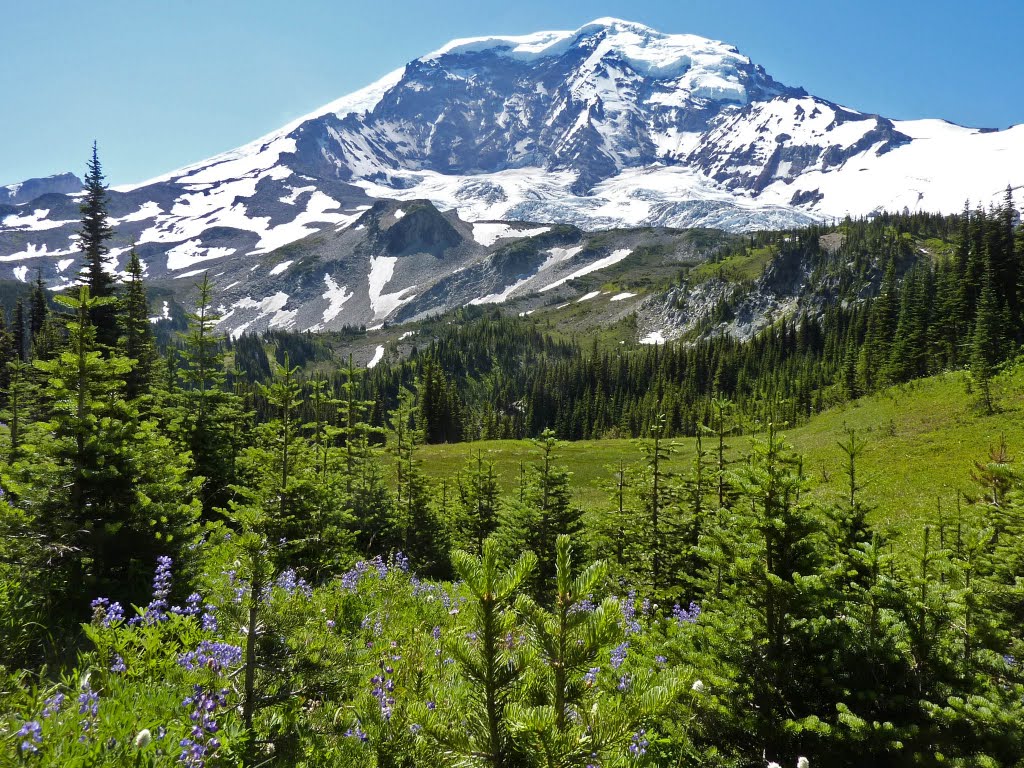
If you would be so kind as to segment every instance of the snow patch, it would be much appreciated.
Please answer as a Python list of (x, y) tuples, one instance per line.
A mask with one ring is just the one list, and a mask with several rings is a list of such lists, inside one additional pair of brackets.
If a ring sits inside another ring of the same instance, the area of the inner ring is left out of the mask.
[(415, 294), (405, 295), (416, 286), (411, 286), (394, 293), (384, 294), (383, 289), (392, 278), (398, 258), (390, 256), (373, 256), (370, 260), (370, 271), (368, 276), (369, 294), (370, 305), (375, 319), (381, 319), (385, 318), (401, 305), (415, 298)]
[(374, 368), (383, 358), (385, 350), (384, 346), (378, 345), (375, 350), (373, 358), (368, 362), (366, 367), (370, 369)]
[(234, 254), (236, 249), (230, 248), (204, 247), (199, 239), (191, 239), (167, 251), (167, 262), (166, 267), (168, 271), (175, 271), (193, 266), (201, 262), (225, 257)]
[(169, 301), (165, 300), (162, 303), (162, 310), (160, 314), (156, 316), (152, 316), (148, 318), (150, 323), (154, 324), (163, 321), (171, 319), (169, 305)]
[(626, 258), (632, 253), (632, 249), (620, 249), (613, 252), (609, 255), (579, 269), (567, 276), (547, 285), (540, 289), (541, 293), (560, 286), (572, 280), (613, 265)]
[(271, 276), (280, 274), (286, 271), (294, 262), (294, 260), (289, 260), (280, 263), (274, 266), (269, 272)]
[(652, 345), (658, 345), (665, 344), (667, 340), (664, 336), (662, 331), (653, 331), (649, 333), (644, 337), (639, 340), (639, 344)]
[(576, 303), (581, 303), (589, 300), (595, 298), (600, 295), (601, 291), (597, 290), (588, 293), (576, 300)]
[(473, 237), (481, 246), (490, 247), (500, 239), (513, 238), (525, 238), (539, 235), (550, 231), (550, 227), (542, 227), (531, 229), (518, 229), (511, 224), (500, 222), (478, 222), (473, 224)]
[(334, 319), (342, 311), (343, 305), (355, 294), (347, 291), (347, 286), (339, 286), (333, 278), (329, 275), (325, 274), (324, 279), (327, 289), (321, 297), (328, 300), (329, 304), (328, 308), (323, 311), (323, 322), (326, 323)]
[(613, 302), (625, 300), (633, 297), (638, 294), (627, 292), (622, 292), (611, 297), (609, 300)]
[(27, 282), (27, 274), (29, 268), (26, 266), (21, 266), (13, 268), (13, 273), (16, 279), (23, 283)]

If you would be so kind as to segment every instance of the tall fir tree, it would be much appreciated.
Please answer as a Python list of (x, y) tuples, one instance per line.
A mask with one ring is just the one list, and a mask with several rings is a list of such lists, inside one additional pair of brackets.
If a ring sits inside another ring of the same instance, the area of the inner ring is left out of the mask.
[[(90, 289), (90, 295), (97, 299), (114, 296), (116, 280), (106, 269), (106, 261), (110, 250), (109, 244), (114, 232), (109, 219), (109, 199), (95, 141), (84, 181), (85, 193), (80, 205), (81, 223), (78, 232), (78, 244), (85, 258), (85, 280)], [(96, 342), (103, 347), (111, 348), (116, 345), (118, 334), (115, 306), (102, 302), (91, 309), (90, 322), (96, 330)]]
[(125, 356), (135, 362), (133, 368), (125, 378), (126, 396), (129, 400), (135, 400), (149, 392), (152, 383), (157, 355), (151, 324), (148, 317), (148, 302), (142, 272), (142, 266), (133, 247), (127, 267), (129, 279), (123, 295), (120, 299), (119, 320), (121, 331), (120, 349)]

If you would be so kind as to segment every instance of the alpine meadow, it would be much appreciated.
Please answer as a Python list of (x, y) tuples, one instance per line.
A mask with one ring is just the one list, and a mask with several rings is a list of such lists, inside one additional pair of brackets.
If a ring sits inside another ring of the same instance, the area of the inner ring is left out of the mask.
[(1024, 360), (1024, 123), (997, 131), (865, 113), (782, 83), (730, 44), (603, 17), (573, 30), (459, 39), (251, 143), (138, 184), (109, 184), (104, 141), (83, 146), (84, 169), (0, 186), (0, 766), (246, 768), (1019, 768), (1024, 765)]

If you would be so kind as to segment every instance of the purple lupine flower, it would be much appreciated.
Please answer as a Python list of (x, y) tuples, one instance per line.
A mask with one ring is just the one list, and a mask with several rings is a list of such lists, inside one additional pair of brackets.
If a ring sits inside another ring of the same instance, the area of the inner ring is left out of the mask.
[(434, 626), (431, 633), (434, 640), (440, 640), (441, 636), (441, 626)]
[(214, 633), (218, 631), (218, 621), (215, 614), (215, 610), (214, 606), (207, 604), (205, 608), (201, 619), (202, 629), (208, 632)]
[(347, 738), (355, 738), (364, 743), (368, 741), (368, 736), (361, 728), (358, 722), (356, 725), (347, 729), (343, 735)]
[(83, 742), (87, 741), (87, 736), (92, 730), (98, 715), (99, 695), (91, 690), (87, 682), (78, 698), (79, 708), (79, 714), (85, 716), (80, 722), (80, 728), (83, 734), (79, 736), (79, 742)]
[(667, 658), (662, 655), (655, 655), (654, 660), (658, 665), (663, 665), (667, 663)]
[(640, 756), (645, 754), (646, 750), (649, 745), (649, 741), (646, 737), (645, 730), (642, 729), (634, 734), (628, 749), (631, 755), (636, 756)]
[(64, 694), (58, 692), (44, 701), (44, 707), (42, 711), (42, 718), (46, 719), (58, 713), (62, 708), (66, 698)]
[(621, 607), (625, 624), (625, 634), (641, 633), (641, 627), (636, 618), (635, 601), (636, 603), (636, 590), (630, 590), (625, 601), (621, 603)]
[(701, 612), (700, 606), (694, 602), (690, 602), (688, 609), (684, 609), (678, 603), (674, 605), (672, 613), (677, 623), (681, 625), (688, 623), (693, 623), (697, 621)]
[(327, 619), (326, 621), (326, 625), (328, 629), (334, 629), (336, 625), (336, 622), (332, 619)]
[(93, 611), (92, 623), (101, 625), (108, 628), (124, 619), (124, 610), (122, 605), (118, 602), (111, 603), (108, 598), (102, 597), (93, 600), (90, 604)]
[(190, 671), (206, 668), (217, 671), (239, 664), (242, 658), (242, 648), (227, 643), (208, 640), (203, 640), (195, 650), (179, 656), (177, 664)]
[(627, 674), (620, 676), (617, 686), (617, 690), (624, 692), (628, 691), (631, 687), (632, 679), (630, 675)]
[(22, 753), (31, 753), (38, 752), (38, 745), (42, 743), (42, 731), (40, 723), (34, 720), (28, 721), (17, 731), (16, 736), (24, 739), (19, 746)]
[(297, 575), (294, 569), (288, 568), (279, 575), (275, 583), (280, 588), (290, 595), (298, 592), (307, 598), (312, 595), (312, 589), (305, 580)]
[(208, 757), (220, 747), (221, 743), (215, 734), (219, 731), (219, 725), (216, 720), (217, 711), (227, 706), (227, 689), (216, 691), (208, 690), (196, 684), (193, 688), (193, 695), (184, 700), (182, 706), (190, 709), (189, 716), (193, 726), (188, 736), (178, 742), (182, 750), (178, 760), (187, 768), (204, 768)]
[(168, 556), (159, 556), (153, 582), (153, 596), (151, 601), (144, 611), (143, 616), (132, 619), (131, 624), (144, 623), (149, 625), (167, 620), (167, 613), (169, 609), (168, 600), (170, 593), (172, 577), (171, 571), (172, 567), (172, 559)]
[(584, 676), (584, 680), (587, 685), (591, 686), (595, 683), (600, 672), (600, 667), (591, 667), (588, 671)]
[(115, 674), (119, 674), (125, 672), (127, 668), (123, 658), (119, 654), (114, 654), (112, 664), (110, 668), (110, 671)]
[(98, 708), (99, 696), (95, 691), (94, 693), (87, 684), (78, 698), (79, 708), (79, 714), (95, 717), (98, 715)]
[(426, 702), (426, 707), (429, 711), (433, 711), (436, 709), (436, 705), (434, 701), (431, 700)]
[(593, 613), (597, 607), (593, 599), (593, 595), (588, 595), (586, 598), (575, 603), (571, 606), (568, 612), (570, 615), (578, 613)]
[(410, 724), (410, 729), (411, 733), (415, 734), (419, 733), (422, 729), (421, 725), (417, 723)]
[(407, 573), (409, 570), (409, 562), (408, 557), (404, 555), (401, 551), (395, 553), (392, 559), (392, 566), (403, 572)]
[(197, 593), (194, 592), (187, 597), (185, 606), (177, 611), (186, 616), (195, 616), (199, 615), (202, 609), (202, 597)]
[(610, 652), (610, 663), (613, 670), (618, 670), (624, 661), (627, 655), (629, 645), (629, 641), (624, 641)]

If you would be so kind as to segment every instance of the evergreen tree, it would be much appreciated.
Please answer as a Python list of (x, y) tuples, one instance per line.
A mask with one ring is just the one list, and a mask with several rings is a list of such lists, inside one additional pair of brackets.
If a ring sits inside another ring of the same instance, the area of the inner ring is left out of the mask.
[(24, 362), (27, 362), (29, 358), (29, 338), (26, 334), (27, 330), (22, 299), (18, 298), (16, 302), (15, 307), (12, 324), (12, 339), (15, 352), (19, 359)]
[(453, 656), (469, 689), (466, 696), (462, 697), (463, 710), (450, 712), (446, 720), (427, 730), (428, 738), (449, 764), (466, 761), (479, 762), (492, 768), (512, 768), (523, 763), (526, 758), (513, 739), (510, 707), (515, 700), (526, 669), (525, 650), (506, 640), (519, 628), (513, 608), (516, 593), (527, 579), (536, 559), (532, 553), (524, 553), (506, 570), (499, 569), (497, 549), (493, 541), (487, 540), (479, 560), (462, 551), (454, 552), (452, 558), (454, 570), (470, 591), (470, 601), (464, 609), (470, 616), (470, 630), (475, 641), (460, 637), (453, 646)]
[(533, 594), (546, 602), (552, 592), (556, 567), (555, 543), (559, 534), (574, 535), (582, 529), (582, 511), (573, 505), (569, 485), (570, 472), (556, 462), (558, 441), (551, 430), (545, 430), (539, 439), (533, 441), (540, 454), (540, 462), (533, 467), (523, 504), (510, 503), (504, 511), (497, 536), (508, 559), (528, 549), (537, 556), (537, 564), (531, 584)]
[(1000, 359), (1002, 351), (1003, 325), (1000, 321), (996, 294), (991, 272), (987, 272), (985, 278), (979, 301), (970, 348), (970, 365), (972, 377), (980, 389), (983, 402), (988, 412), (992, 413), (994, 409), (991, 393), (991, 380), (995, 373), (995, 368)]
[[(109, 200), (95, 141), (84, 181), (85, 192), (80, 208), (82, 217), (78, 237), (79, 246), (85, 258), (84, 270), (86, 283), (92, 296), (98, 298), (113, 297), (115, 290), (115, 279), (105, 267), (110, 249), (108, 244), (113, 236), (113, 228), (110, 224), (108, 210)], [(114, 306), (109, 303), (97, 304), (91, 311), (90, 322), (96, 330), (97, 343), (104, 347), (112, 347), (117, 343), (118, 331)]]
[(71, 346), (52, 360), (35, 361), (36, 367), (46, 378), (43, 420), (26, 429), (13, 472), (15, 491), (52, 555), (50, 599), (67, 608), (67, 617), (80, 617), (91, 596), (100, 595), (140, 604), (157, 554), (188, 559), (199, 505), (192, 500), (196, 488), (186, 480), (186, 465), (154, 421), (144, 420), (123, 397), (123, 377), (131, 368), (130, 361), (115, 354), (101, 356), (89, 318), (93, 309), (114, 299), (92, 298), (84, 285), (77, 297), (57, 296), (58, 303), (75, 313), (67, 320)]
[(178, 370), (185, 386), (176, 397), (180, 404), (181, 437), (184, 448), (192, 454), (193, 476), (203, 478), (201, 497), (205, 516), (210, 517), (215, 509), (227, 509), (231, 486), (235, 481), (235, 459), (241, 444), (243, 427), (238, 398), (226, 389), (226, 379), (215, 330), (219, 316), (211, 308), (212, 287), (205, 273), (202, 282), (196, 286), (199, 292), (197, 309), (187, 315), (189, 326), (181, 353), (183, 366)]
[(428, 485), (419, 460), (415, 457), (415, 450), (419, 437), (418, 431), (413, 428), (414, 414), (414, 394), (406, 389), (401, 396), (398, 409), (392, 414), (391, 422), (397, 486), (395, 501), (396, 527), (400, 533), (402, 550), (418, 574), (444, 576), (447, 572), (447, 555), (444, 531), (432, 505)]
[[(483, 542), (494, 533), (498, 525), (498, 479), (492, 462), (484, 460), (482, 451), (478, 449), (469, 459), (458, 479), (459, 509), (459, 523), (458, 530), (464, 540), (460, 543), (462, 548), (482, 556)], [(522, 482), (519, 503), (525, 503), (526, 483)]]
[(132, 249), (127, 268), (129, 280), (124, 293), (120, 300), (119, 317), (121, 332), (120, 349), (125, 356), (136, 362), (125, 380), (126, 396), (129, 400), (135, 400), (149, 392), (152, 385), (157, 354), (148, 315), (148, 302), (142, 275), (142, 268), (136, 252)]

